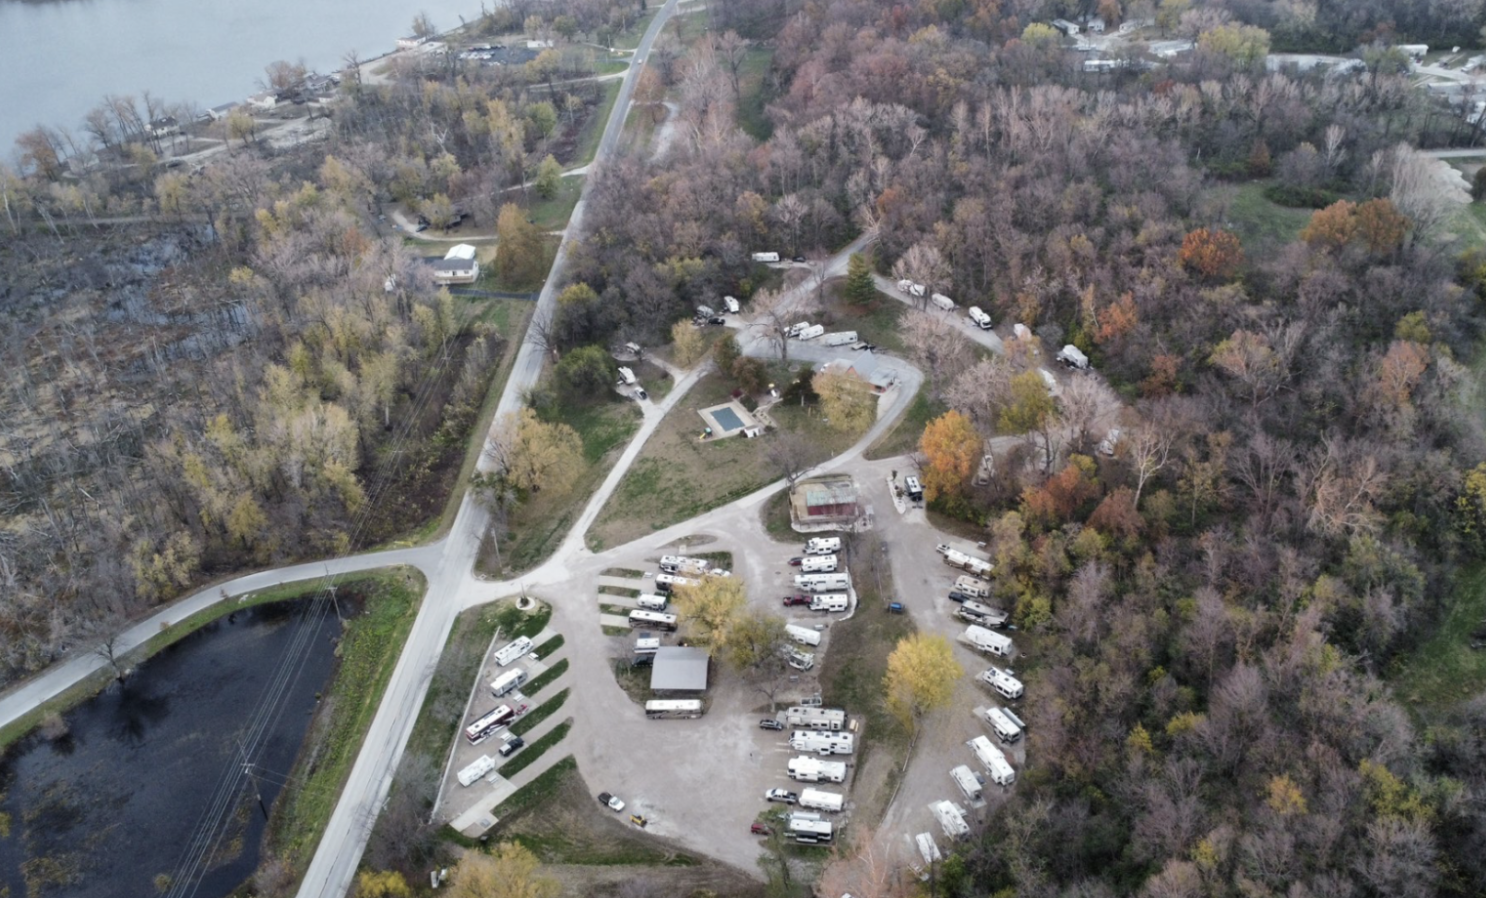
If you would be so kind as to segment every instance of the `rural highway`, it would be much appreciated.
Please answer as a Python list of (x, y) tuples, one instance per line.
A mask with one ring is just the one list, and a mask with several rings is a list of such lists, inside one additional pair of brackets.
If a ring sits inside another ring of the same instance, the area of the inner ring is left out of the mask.
[[(440, 554), (425, 570), (429, 588), (357, 759), (299, 889), (299, 898), (343, 898), (349, 891), (378, 811), (388, 795), (394, 774), (455, 618), (472, 596), (490, 596), (490, 584), (480, 584), (473, 575), (478, 545), (487, 523), (485, 510), (467, 492), (449, 535), (436, 546)], [(679, 0), (668, 0), (658, 11), (639, 43), (610, 114), (592, 164), (534, 311), (528, 334), (544, 334), (553, 312), (574, 235), (580, 233), (587, 194), (605, 164), (612, 158), (629, 109), (637, 76), (654, 42), (676, 10)], [(507, 383), (497, 405), (495, 422), (520, 409), (526, 392), (537, 384), (546, 351), (540, 343), (529, 339), (520, 345)], [(495, 463), (483, 453), (477, 467), (488, 472)]]

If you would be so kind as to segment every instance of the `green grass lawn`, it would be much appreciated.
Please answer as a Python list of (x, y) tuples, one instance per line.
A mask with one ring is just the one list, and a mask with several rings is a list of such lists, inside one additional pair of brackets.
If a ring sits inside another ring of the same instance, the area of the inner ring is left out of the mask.
[(414, 569), (402, 569), (340, 583), (340, 595), (361, 597), (362, 613), (346, 621), (338, 651), (339, 661), (333, 681), (310, 729), (316, 740), (303, 749), (290, 777), (298, 783), (275, 805), (269, 839), (274, 853), (300, 872), (308, 864), (361, 746), (427, 588), (423, 576)]
[(659, 124), (656, 119), (660, 112), (651, 105), (633, 104), (627, 116), (620, 139), (620, 145), (624, 151), (641, 153), (648, 152)]
[(602, 82), (603, 98), (578, 135), (575, 156), (568, 168), (582, 167), (592, 162), (596, 154), (598, 145), (620, 90), (622, 78), (609, 81)]
[(1486, 242), (1486, 203), (1472, 202), (1459, 209), (1448, 225), (1449, 233), (1456, 239), (1455, 252), (1461, 252), (1482, 247)]
[(739, 101), (737, 105), (738, 126), (748, 134), (761, 142), (769, 139), (772, 133), (773, 124), (765, 115), (766, 104), (774, 98), (767, 77), (772, 62), (773, 48), (755, 48), (748, 49), (746, 57), (739, 71)]
[(617, 74), (626, 71), (630, 65), (629, 61), (617, 59), (603, 59), (594, 63), (594, 74), (598, 76)]
[(901, 335), (901, 319), (909, 309), (905, 304), (880, 292), (875, 292), (872, 300), (859, 306), (846, 301), (843, 294), (845, 282), (844, 277), (827, 282), (825, 291), (827, 312), (830, 317), (829, 331), (855, 330), (862, 340), (875, 344), (883, 351), (900, 355), (905, 351)]
[(559, 178), (558, 192), (550, 199), (540, 199), (533, 190), (532, 196), (534, 201), (527, 211), (528, 217), (532, 219), (535, 226), (544, 232), (566, 229), (573, 210), (581, 195), (585, 179), (583, 175)]
[(498, 575), (504, 567), (517, 572), (535, 566), (559, 544), (568, 527), (611, 467), (618, 453), (638, 429), (641, 416), (637, 405), (616, 398), (612, 401), (606, 400), (584, 405), (560, 404), (544, 416), (568, 424), (579, 433), (584, 445), (584, 469), (571, 473), (569, 490), (562, 493), (543, 491), (532, 495), (522, 502), (510, 516), (507, 539), (500, 547), (499, 562), (492, 551), (481, 551), (480, 571)]
[[(618, 545), (738, 499), (778, 478), (779, 474), (766, 458), (771, 436), (751, 440), (738, 437), (700, 442), (698, 438), (704, 425), (696, 410), (727, 401), (733, 384), (713, 373), (702, 378), (662, 421), (599, 516), (586, 538), (592, 548)], [(828, 429), (812, 407), (776, 406), (770, 412), (780, 427), (807, 435), (817, 463), (847, 449), (856, 437)]]
[(1432, 637), (1407, 656), (1396, 660), (1393, 665), (1396, 675), (1391, 677), (1395, 692), (1406, 707), (1430, 710), (1443, 708), (1460, 702), (1486, 689), (1486, 651), (1471, 649), (1472, 633), (1486, 621), (1486, 564), (1479, 563), (1457, 572), (1449, 601), (1449, 606)]
[(1269, 181), (1257, 181), (1235, 186), (1225, 186), (1214, 189), (1228, 193), (1230, 200), (1227, 225), (1241, 238), (1246, 257), (1251, 261), (1259, 259), (1296, 239), (1300, 231), (1310, 220), (1312, 210), (1291, 208), (1278, 205), (1264, 196), (1264, 189), (1269, 185)]
[(610, 42), (614, 49), (635, 50), (649, 25), (654, 18), (656, 13), (655, 9), (650, 9), (634, 21), (628, 29), (615, 35)]

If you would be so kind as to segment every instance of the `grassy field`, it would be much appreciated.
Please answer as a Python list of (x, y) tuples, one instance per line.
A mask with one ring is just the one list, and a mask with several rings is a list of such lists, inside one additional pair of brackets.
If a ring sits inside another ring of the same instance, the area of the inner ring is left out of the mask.
[(1266, 181), (1257, 181), (1235, 186), (1223, 186), (1215, 189), (1226, 193), (1229, 199), (1228, 224), (1241, 239), (1246, 257), (1252, 260), (1259, 259), (1295, 239), (1301, 229), (1309, 222), (1312, 210), (1290, 208), (1278, 205), (1265, 197), (1263, 191), (1270, 183)]
[(556, 548), (571, 523), (611, 467), (616, 450), (622, 449), (638, 428), (641, 416), (636, 404), (617, 400), (578, 406), (560, 405), (548, 414), (550, 419), (564, 422), (576, 429), (584, 443), (584, 470), (572, 473), (570, 489), (564, 493), (540, 492), (527, 499), (512, 514), (508, 527), (510, 534), (500, 549), (500, 563), (491, 552), (482, 551), (479, 564), (481, 572), (494, 575), (524, 570), (536, 565)]
[(596, 155), (598, 145), (620, 90), (622, 78), (609, 81), (602, 82), (604, 95), (596, 110), (584, 125), (578, 136), (576, 152), (570, 168), (582, 167), (592, 162)]
[[(867, 735), (854, 759), (859, 771), (853, 787), (861, 819), (880, 819), (909, 746), (908, 735), (886, 708), (882, 683), (887, 666), (887, 658), (899, 640), (916, 632), (910, 615), (889, 613), (886, 609), (887, 598), (876, 590), (872, 577), (854, 577), (859, 592), (859, 611), (849, 620), (832, 625), (829, 648), (820, 676), (825, 706), (843, 708), (864, 722)], [(878, 776), (865, 777), (871, 755), (886, 751), (889, 763), (884, 765), (879, 757), (872, 765)], [(853, 545), (857, 555), (875, 550), (875, 540), (858, 540)], [(890, 570), (883, 577), (888, 596), (893, 593)]]
[[(771, 436), (750, 440), (739, 437), (703, 442), (697, 440), (703, 424), (696, 411), (728, 400), (732, 384), (713, 373), (701, 379), (688, 395), (667, 414), (586, 536), (591, 549), (619, 545), (734, 500), (779, 477), (765, 457)], [(820, 461), (847, 449), (855, 438), (827, 429), (809, 407), (777, 406), (770, 412), (781, 428), (807, 434)]]
[(761, 515), (766, 532), (776, 541), (794, 543), (801, 541), (803, 537), (792, 529), (789, 502), (789, 491), (782, 489), (767, 500), (762, 507)]
[(268, 838), (272, 852), (301, 872), (312, 856), (357, 755), (426, 591), (426, 582), (418, 571), (407, 568), (340, 583), (339, 595), (359, 597), (363, 613), (346, 621), (338, 651), (339, 661), (332, 684), (309, 730), (316, 737), (303, 748), (290, 777), (299, 785), (284, 792), (284, 799), (275, 805)]
[(920, 389), (909, 408), (895, 426), (882, 436), (863, 456), (869, 460), (878, 460), (916, 451), (919, 441), (928, 422), (948, 409), (942, 402), (930, 398), (929, 391), (930, 385), (926, 382)]
[(533, 190), (533, 202), (526, 212), (536, 227), (543, 231), (555, 231), (565, 229), (583, 189), (585, 177), (581, 175), (560, 177), (557, 193), (550, 199), (540, 199)]
[(655, 11), (651, 9), (634, 21), (628, 29), (615, 35), (611, 40), (612, 47), (616, 49), (629, 50), (634, 50), (638, 48), (639, 43), (650, 23), (654, 19)]
[(531, 680), (522, 691), (529, 695), (534, 694), (566, 672), (569, 666), (569, 661), (565, 658), (560, 660), (546, 671)]
[(1458, 252), (1480, 247), (1486, 243), (1486, 204), (1473, 202), (1459, 209), (1449, 225), (1449, 232), (1457, 240), (1454, 249)]
[(1396, 695), (1406, 707), (1428, 710), (1443, 708), (1460, 702), (1486, 689), (1486, 651), (1471, 649), (1472, 632), (1480, 628), (1486, 620), (1486, 565), (1478, 563), (1459, 572), (1456, 576), (1450, 604), (1433, 636), (1408, 655), (1395, 661), (1393, 667), (1397, 674), (1391, 678)]
[(739, 126), (748, 134), (761, 142), (769, 139), (772, 133), (773, 124), (765, 115), (765, 106), (774, 97), (767, 76), (772, 63), (773, 50), (769, 48), (750, 48), (739, 72), (739, 97), (737, 116)]
[(625, 153), (648, 153), (656, 131), (664, 118), (656, 107), (649, 105), (633, 104), (627, 116), (620, 139), (620, 146)]

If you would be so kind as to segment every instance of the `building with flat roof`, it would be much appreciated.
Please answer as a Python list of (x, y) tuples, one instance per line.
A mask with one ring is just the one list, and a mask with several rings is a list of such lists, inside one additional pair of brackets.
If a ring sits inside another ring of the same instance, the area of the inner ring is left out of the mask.
[(708, 683), (710, 658), (706, 651), (693, 647), (661, 647), (655, 652), (651, 676), (650, 687), (653, 692), (669, 694), (682, 693), (699, 693), (706, 690)]

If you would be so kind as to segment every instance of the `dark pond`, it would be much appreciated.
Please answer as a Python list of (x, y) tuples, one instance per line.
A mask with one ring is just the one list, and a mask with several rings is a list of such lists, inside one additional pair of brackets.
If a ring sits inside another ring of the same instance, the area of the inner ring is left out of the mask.
[[(33, 733), (0, 760), (0, 816), (0, 832), (0, 895), (95, 898), (157, 895), (156, 876), (162, 873), (178, 877), (173, 895), (186, 884), (179, 872), (206, 820), (221, 820), (210, 841), (217, 849), (197, 873), (201, 898), (228, 894), (250, 876), (257, 863), (264, 822), (251, 781), (243, 776), (242, 743), (247, 742), (263, 800), (270, 808), (289, 773), (321, 690), (333, 668), (333, 641), (340, 629), (335, 614), (304, 616), (302, 603), (282, 603), (239, 611), (187, 637), (143, 664), (122, 688), (117, 685), (64, 716), (69, 734), (54, 740)], [(283, 687), (276, 713), (263, 717), (260, 737), (254, 741), (252, 725), (267, 693)]]

